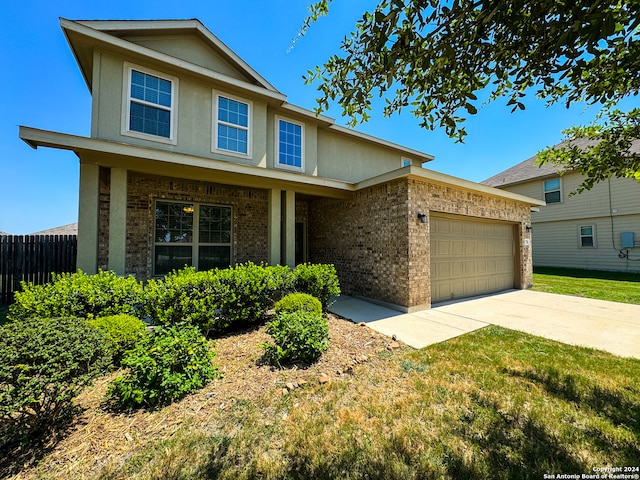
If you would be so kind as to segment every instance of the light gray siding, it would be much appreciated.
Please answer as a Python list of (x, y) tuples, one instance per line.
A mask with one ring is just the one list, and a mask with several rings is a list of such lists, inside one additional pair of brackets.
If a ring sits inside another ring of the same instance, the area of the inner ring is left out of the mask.
[[(533, 266), (547, 266), (640, 272), (640, 183), (632, 179), (613, 179), (596, 184), (593, 189), (574, 196), (568, 195), (578, 187), (582, 180), (580, 175), (573, 173), (561, 176), (562, 192), (562, 202), (541, 207), (539, 212), (531, 213), (532, 228)], [(540, 199), (544, 199), (543, 186), (544, 179), (537, 179), (529, 182), (505, 187), (508, 191)], [(630, 249), (626, 258), (619, 258), (622, 232), (634, 232), (638, 247)], [(579, 226), (591, 226), (595, 229), (594, 247), (582, 247), (580, 243)]]

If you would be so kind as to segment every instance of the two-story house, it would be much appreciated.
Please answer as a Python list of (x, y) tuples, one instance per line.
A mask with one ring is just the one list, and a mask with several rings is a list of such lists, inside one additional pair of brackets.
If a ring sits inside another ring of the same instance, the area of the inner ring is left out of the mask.
[(530, 208), (543, 202), (421, 168), (433, 156), (338, 126), (334, 120), (288, 103), (286, 97), (196, 20), (164, 21), (72, 21), (61, 19), (62, 28), (92, 96), (91, 137), (82, 137), (21, 126), (20, 137), (31, 146), (73, 150), (80, 161), (80, 198), (78, 236), (78, 267), (90, 273), (102, 268), (147, 279), (190, 264), (201, 270), (249, 261), (294, 266), (303, 261), (335, 264), (344, 293), (376, 300), (402, 310), (428, 308), (431, 302), (529, 286), (532, 272), (529, 237)]
[[(598, 183), (591, 189), (572, 196), (585, 177), (578, 173), (570, 171), (560, 176), (556, 167), (549, 163), (538, 167), (535, 156), (482, 182), (483, 184), (546, 201), (546, 205), (532, 214), (533, 266), (640, 272), (640, 182), (626, 178), (614, 178)], [(640, 141), (633, 144), (633, 150), (640, 154)]]

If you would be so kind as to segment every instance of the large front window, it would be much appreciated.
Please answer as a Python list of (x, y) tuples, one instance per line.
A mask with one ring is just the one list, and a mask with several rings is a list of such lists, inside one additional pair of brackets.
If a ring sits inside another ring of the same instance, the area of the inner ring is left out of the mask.
[(186, 266), (193, 266), (199, 270), (208, 270), (214, 268), (225, 268), (231, 265), (232, 211), (230, 206), (209, 205), (194, 203), (178, 203), (157, 201), (156, 206), (155, 227), (154, 262), (154, 275), (163, 275)]
[(175, 101), (175, 86), (178, 80), (174, 78), (166, 78), (149, 71), (144, 71), (138, 67), (128, 66), (126, 70), (127, 74), (126, 120), (124, 134), (165, 141), (173, 141), (173, 128)]
[(242, 101), (227, 97), (219, 94), (217, 98), (216, 120), (215, 124), (217, 130), (214, 134), (215, 142), (214, 148), (220, 150), (231, 152), (235, 154), (249, 155), (249, 144), (250, 137), (249, 133), (250, 119), (250, 104)]

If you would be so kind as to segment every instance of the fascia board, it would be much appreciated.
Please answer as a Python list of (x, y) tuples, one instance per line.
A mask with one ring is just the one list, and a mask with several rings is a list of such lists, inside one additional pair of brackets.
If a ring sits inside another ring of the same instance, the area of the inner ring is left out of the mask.
[(359, 182), (355, 185), (356, 191), (397, 179), (406, 177), (435, 182), (440, 184), (453, 186), (480, 193), (512, 200), (532, 206), (543, 206), (547, 204), (544, 201), (492, 187), (422, 168), (413, 166), (408, 166)]
[[(286, 102), (286, 95), (266, 88), (256, 86), (228, 76), (154, 50), (133, 43), (69, 20), (60, 19), (61, 26), (64, 30), (86, 36), (104, 45), (132, 54), (139, 55), (187, 72), (197, 76), (201, 76), (218, 83), (237, 89), (282, 102)], [(85, 74), (85, 82), (87, 78)]]
[(279, 108), (284, 111), (299, 115), (303, 117), (312, 119), (327, 126), (335, 125), (335, 119), (322, 115), (318, 115), (311, 110), (288, 103), (284, 102)]
[(256, 71), (223, 42), (203, 25), (198, 19), (189, 19), (187, 20), (137, 20), (115, 21), (106, 20), (88, 21), (76, 21), (76, 23), (83, 25), (99, 31), (107, 30), (114, 31), (147, 30), (154, 30), (160, 28), (170, 30), (179, 30), (190, 29), (196, 31), (210, 43), (214, 45), (225, 56), (248, 74), (264, 87), (275, 92), (279, 92), (276, 88)]
[(164, 151), (103, 140), (20, 126), (19, 131), (19, 137), (32, 148), (47, 147), (73, 151), (77, 154), (89, 153), (99, 155), (112, 155), (144, 160), (148, 160), (183, 166), (222, 171), (229, 173), (263, 178), (267, 181), (274, 181), (328, 188), (350, 194), (354, 188), (352, 183), (343, 181), (288, 172), (241, 164), (220, 160)]

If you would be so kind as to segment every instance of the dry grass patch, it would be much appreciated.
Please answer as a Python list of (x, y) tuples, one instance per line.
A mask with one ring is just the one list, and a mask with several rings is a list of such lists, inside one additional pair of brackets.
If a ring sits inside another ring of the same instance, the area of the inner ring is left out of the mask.
[[(318, 363), (306, 369), (274, 370), (260, 363), (258, 345), (265, 337), (262, 327), (218, 341), (218, 364), (226, 376), (199, 393), (158, 412), (122, 416), (100, 411), (99, 387), (80, 401), (86, 408), (84, 422), (37, 465), (22, 472), (17, 478), (187, 479), (198, 478), (245, 479), (298, 479), (319, 478), (352, 479), (540, 479), (547, 473), (590, 473), (595, 466), (635, 466), (640, 458), (640, 361), (570, 346), (493, 326), (416, 352), (406, 347), (393, 351), (385, 349), (389, 340), (366, 329), (332, 317), (330, 321), (332, 345)], [(285, 384), (304, 379), (308, 384), (283, 394)], [(320, 386), (316, 378), (322, 372), (329, 373), (332, 381)], [(368, 354), (367, 361), (352, 365), (354, 358)], [(338, 374), (347, 364), (353, 366), (352, 374)]]

